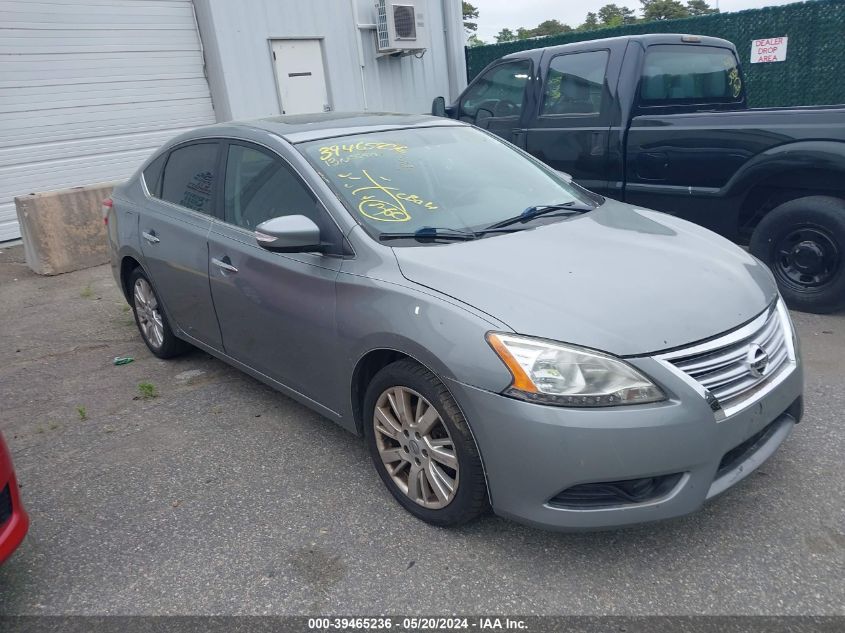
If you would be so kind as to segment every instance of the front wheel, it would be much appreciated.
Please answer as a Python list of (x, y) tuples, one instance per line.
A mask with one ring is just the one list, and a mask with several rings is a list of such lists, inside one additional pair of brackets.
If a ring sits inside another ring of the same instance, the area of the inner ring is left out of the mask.
[(756, 228), (750, 241), (750, 251), (770, 267), (776, 279), (781, 293), (789, 306), (798, 310), (815, 313), (828, 313), (845, 308), (845, 200), (826, 196), (809, 196), (784, 203), (767, 214)]
[(412, 514), (429, 523), (440, 526), (460, 525), (480, 515), (487, 507), (487, 489), (480, 458), (466, 420), (446, 387), (425, 368), (410, 360), (402, 360), (385, 367), (375, 375), (368, 387), (364, 405), (366, 438), (373, 462), (382, 480), (399, 503)]

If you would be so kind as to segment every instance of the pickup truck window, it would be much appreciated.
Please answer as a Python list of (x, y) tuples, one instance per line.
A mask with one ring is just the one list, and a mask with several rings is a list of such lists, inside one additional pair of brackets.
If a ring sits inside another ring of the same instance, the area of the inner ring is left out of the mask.
[(559, 55), (551, 60), (545, 84), (542, 115), (599, 114), (602, 109), (603, 87), (609, 55), (608, 51), (592, 51), (580, 53)]
[(519, 60), (498, 65), (488, 71), (468, 89), (461, 103), (461, 117), (474, 117), (479, 108), (488, 109), (495, 117), (518, 116), (521, 112), (526, 86), (530, 76), (531, 68), (530, 60)]
[(669, 45), (655, 45), (648, 48), (645, 60), (640, 91), (640, 98), (644, 105), (654, 105), (696, 103), (727, 103), (741, 101), (742, 82), (737, 61), (732, 51), (724, 48), (699, 46)]

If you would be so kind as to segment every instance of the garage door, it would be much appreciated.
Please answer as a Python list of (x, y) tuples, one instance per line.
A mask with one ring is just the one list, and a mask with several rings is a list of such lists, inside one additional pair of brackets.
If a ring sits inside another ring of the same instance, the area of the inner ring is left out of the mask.
[(0, 0), (0, 242), (19, 237), (14, 204), (14, 196), (126, 178), (158, 146), (179, 132), (215, 121), (209, 90), (204, 72), (202, 51), (191, 0)]

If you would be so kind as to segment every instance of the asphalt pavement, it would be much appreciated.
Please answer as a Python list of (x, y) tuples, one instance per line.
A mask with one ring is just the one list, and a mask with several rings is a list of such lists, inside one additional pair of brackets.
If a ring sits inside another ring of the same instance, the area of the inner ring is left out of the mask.
[[(146, 350), (107, 266), (51, 277), (34, 276), (23, 264), (22, 247), (0, 248), (0, 427), (12, 451), (32, 525), (25, 543), (0, 570), (0, 614), (493, 614), (845, 614), (845, 316), (794, 315), (802, 343), (806, 372), (806, 417), (780, 450), (752, 476), (695, 514), (675, 521), (610, 532), (567, 534), (543, 532), (490, 515), (458, 530), (437, 529), (415, 520), (395, 503), (373, 470), (362, 441), (282, 395), (199, 351), (174, 361), (159, 361)], [(114, 356), (133, 356), (131, 364), (113, 366)]]

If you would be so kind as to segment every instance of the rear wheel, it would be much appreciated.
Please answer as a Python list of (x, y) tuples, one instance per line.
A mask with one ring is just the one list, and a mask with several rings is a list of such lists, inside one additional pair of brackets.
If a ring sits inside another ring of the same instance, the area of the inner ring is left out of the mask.
[(139, 267), (132, 272), (129, 278), (130, 297), (137, 327), (146, 345), (155, 356), (164, 359), (171, 358), (182, 354), (191, 348), (189, 344), (176, 337), (169, 325), (157, 295), (144, 271)]
[(377, 373), (368, 387), (364, 405), (366, 438), (373, 462), (382, 480), (399, 503), (412, 514), (425, 521), (440, 526), (455, 526), (471, 520), (487, 509), (487, 489), (480, 458), (468, 426), (456, 403), (442, 382), (422, 366), (410, 360), (402, 360), (391, 364)]
[(809, 196), (784, 203), (767, 214), (756, 228), (750, 242), (750, 251), (770, 267), (777, 281), (781, 293), (789, 306), (802, 311), (817, 313), (829, 313), (845, 307), (845, 200), (826, 196)]

